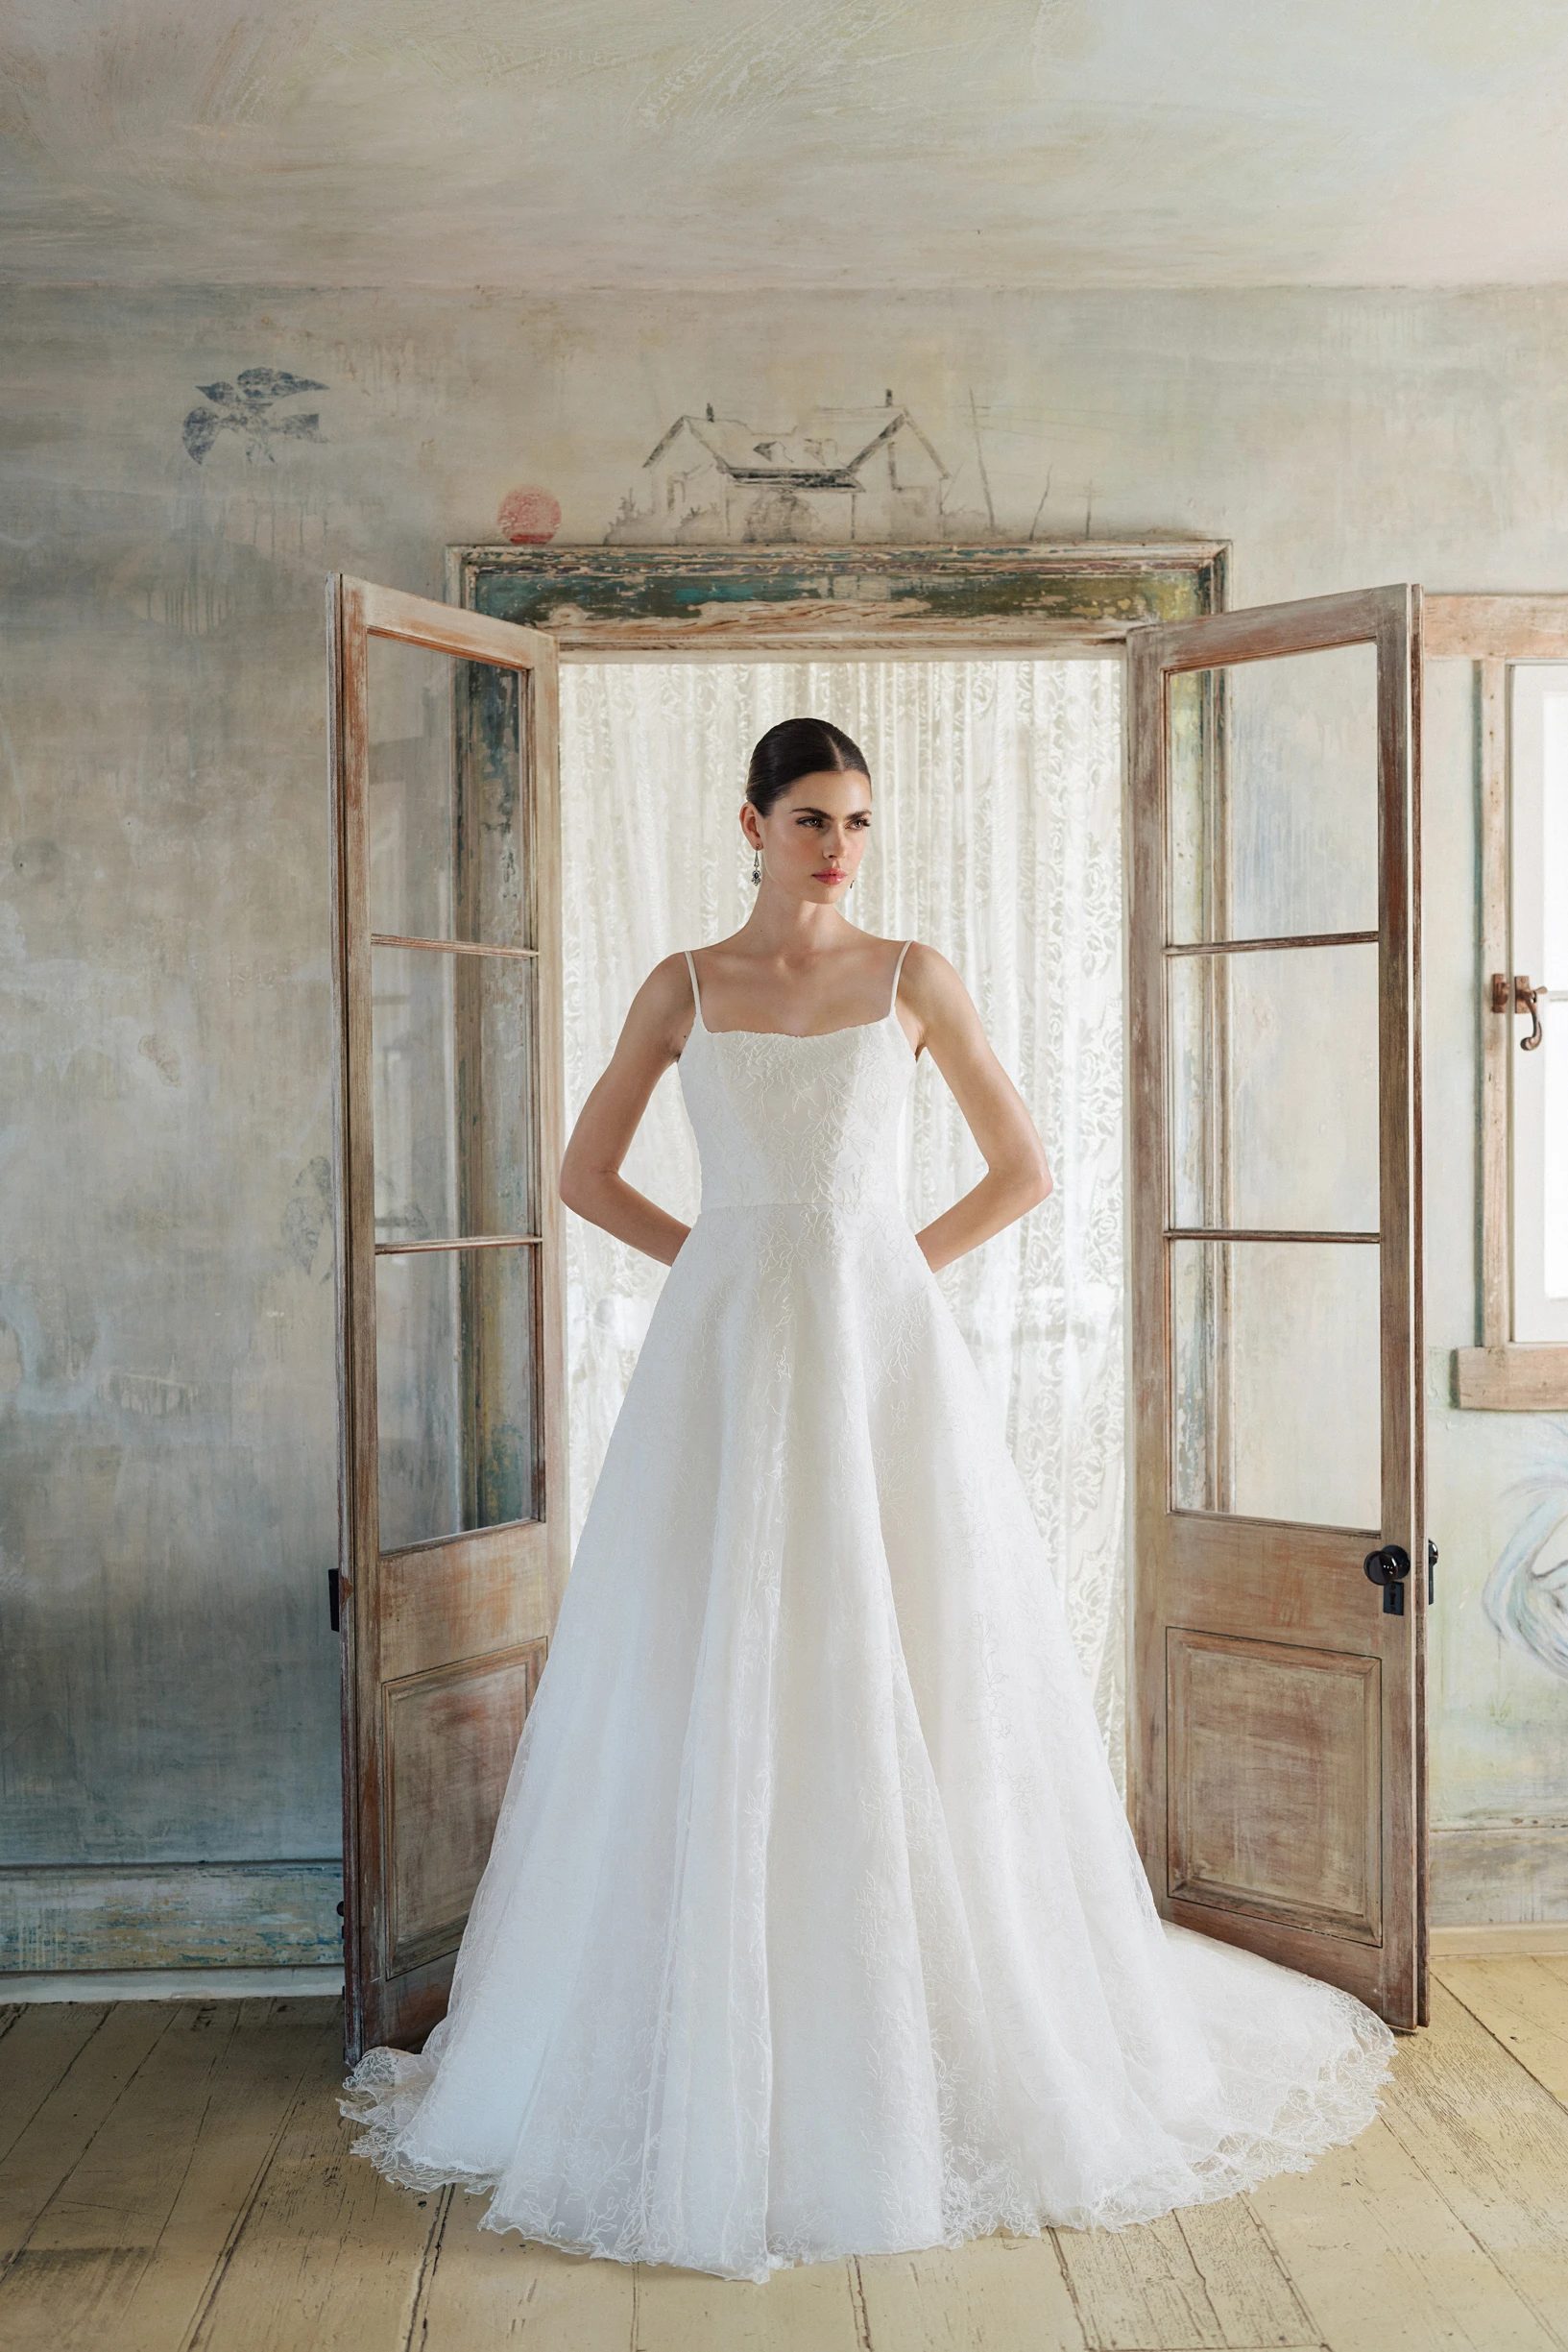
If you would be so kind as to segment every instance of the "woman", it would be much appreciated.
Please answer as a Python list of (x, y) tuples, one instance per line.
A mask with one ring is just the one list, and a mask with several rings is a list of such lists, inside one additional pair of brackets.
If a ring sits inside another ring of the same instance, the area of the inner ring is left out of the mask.
[[(931, 948), (868, 937), (840, 914), (872, 824), (867, 762), (838, 729), (796, 718), (758, 743), (741, 815), (759, 898), (738, 934), (652, 972), (569, 1141), (560, 1185), (568, 1206), (671, 1267), (610, 1444), (458, 1960), (450, 2011), (419, 2058), (374, 2050), (351, 2077), (347, 2109), (369, 2126), (357, 2146), (398, 2181), (493, 2189), (486, 2225), (604, 2254), (760, 2279), (785, 2262), (951, 2243), (1001, 2227), (1121, 2225), (1242, 2190), (1354, 2135), (1372, 2118), (1392, 2038), (1349, 1996), (1157, 1920), (1023, 1489), (933, 1273), (1044, 1200), (1050, 1183), (1040, 1140), (953, 968)], [(920, 1053), (935, 1059), (977, 1138), (988, 1174), (917, 1237), (900, 1211), (893, 1152), (899, 1112)], [(689, 1230), (618, 1175), (655, 1082), (674, 1059), (702, 1152), (702, 1212)]]

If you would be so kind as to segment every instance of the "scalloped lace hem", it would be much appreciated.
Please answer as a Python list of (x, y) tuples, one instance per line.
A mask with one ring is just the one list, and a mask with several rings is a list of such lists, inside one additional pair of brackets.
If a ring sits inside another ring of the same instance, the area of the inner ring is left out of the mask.
[(449, 2186), (495, 2198), (479, 2226), (586, 2255), (627, 2263), (668, 2265), (737, 2280), (765, 2281), (775, 2269), (855, 2255), (913, 2252), (936, 2243), (952, 2248), (996, 2233), (1036, 2238), (1051, 2227), (1119, 2231), (1176, 2211), (1245, 2194), (1283, 2172), (1306, 2172), (1324, 2152), (1352, 2141), (1376, 2119), (1379, 2092), (1390, 2075), (1393, 2037), (1380, 2020), (1348, 1996), (1341, 1996), (1352, 2040), (1312, 2085), (1291, 2086), (1266, 2127), (1233, 2129), (1202, 2156), (1171, 2160), (1082, 2202), (1049, 2211), (1001, 2167), (993, 2167), (978, 2180), (953, 2169), (944, 2181), (941, 2237), (879, 2244), (772, 2238), (754, 2259), (731, 2258), (680, 2242), (635, 2212), (584, 2237), (563, 2236), (543, 2209), (500, 2208), (505, 2174), (421, 2164), (402, 2145), (436, 2069), (406, 2052), (373, 2049), (349, 2076), (339, 2111), (363, 2128), (351, 2146), (395, 2185), (427, 2194)]

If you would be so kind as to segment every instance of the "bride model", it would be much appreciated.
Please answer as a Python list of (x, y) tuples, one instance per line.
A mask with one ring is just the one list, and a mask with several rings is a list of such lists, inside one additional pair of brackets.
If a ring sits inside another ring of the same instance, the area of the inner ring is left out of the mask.
[[(419, 2056), (374, 2049), (351, 2075), (346, 2110), (368, 2126), (355, 2146), (399, 2183), (492, 2190), (485, 2225), (600, 2254), (760, 2279), (782, 2264), (1066, 2225), (1120, 2226), (1241, 2191), (1355, 2135), (1372, 2119), (1392, 2039), (1349, 1995), (1157, 1919), (1023, 1488), (934, 1272), (1040, 1202), (1050, 1187), (1041, 1143), (953, 969), (931, 948), (870, 937), (839, 913), (872, 823), (867, 763), (844, 734), (801, 718), (772, 728), (756, 748), (741, 817), (760, 894), (739, 933), (651, 973), (568, 1143), (560, 1184), (568, 1206), (671, 1267), (612, 1438), (457, 1962), (449, 2013)], [(901, 1212), (893, 1150), (900, 1109), (922, 1050), (943, 1072), (989, 1166), (981, 1182), (916, 1236)], [(674, 1059), (702, 1154), (702, 1211), (688, 1230), (617, 1175), (656, 1080)]]

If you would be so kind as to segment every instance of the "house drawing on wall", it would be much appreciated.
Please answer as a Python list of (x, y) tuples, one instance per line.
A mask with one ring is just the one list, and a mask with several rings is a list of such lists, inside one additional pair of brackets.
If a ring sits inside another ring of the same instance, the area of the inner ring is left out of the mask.
[(677, 418), (654, 449), (607, 536), (607, 544), (920, 542), (942, 537), (942, 500), (951, 475), (910, 413), (888, 393), (881, 408), (816, 411), (787, 431), (760, 430), (736, 419), (686, 414)]

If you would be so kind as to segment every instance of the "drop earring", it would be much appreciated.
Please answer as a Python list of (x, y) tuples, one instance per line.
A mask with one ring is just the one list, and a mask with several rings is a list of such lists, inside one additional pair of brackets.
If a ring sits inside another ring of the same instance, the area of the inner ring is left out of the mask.
[(754, 851), (754, 861), (751, 879), (754, 885), (759, 885), (761, 878), (761, 870), (760, 849)]

